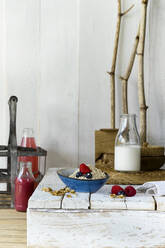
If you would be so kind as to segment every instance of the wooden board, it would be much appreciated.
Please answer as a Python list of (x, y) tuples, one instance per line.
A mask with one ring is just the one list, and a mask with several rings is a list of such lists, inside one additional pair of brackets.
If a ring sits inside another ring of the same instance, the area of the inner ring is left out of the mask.
[[(89, 194), (85, 193), (82, 193), (76, 192), (76, 194), (69, 194), (71, 193), (66, 194), (62, 200), (62, 209), (89, 209), (90, 207)], [(71, 197), (68, 197), (66, 196), (71, 195)]]
[(15, 210), (11, 209), (1, 209), (0, 212), (0, 247), (11, 248), (23, 248), (27, 247), (26, 244), (26, 213), (16, 212)]
[(95, 133), (95, 160), (96, 162), (101, 155), (101, 154), (106, 153), (114, 153), (114, 148), (115, 140), (118, 130), (119, 129), (103, 129), (101, 130), (96, 130)]
[[(129, 210), (138, 210), (136, 211), (143, 210), (156, 210), (156, 205), (155, 200), (152, 196), (143, 194), (142, 193), (138, 193), (133, 197), (126, 197), (125, 203), (126, 205), (126, 209)], [(135, 186), (134, 186), (135, 188), (137, 187)]]
[(110, 185), (106, 185), (97, 192), (95, 194), (91, 194), (90, 202), (91, 208), (92, 209), (107, 209), (111, 210), (118, 209), (126, 209), (125, 199), (113, 198), (110, 197), (111, 186)]
[(110, 194), (112, 185), (105, 185), (97, 192), (92, 194), (84, 193), (77, 193), (67, 198), (68, 193), (61, 197), (57, 196), (53, 196), (46, 192), (41, 191), (41, 188), (47, 186), (56, 189), (64, 186), (56, 174), (56, 169), (49, 169), (46, 175), (32, 196), (29, 201), (29, 206), (27, 214), (27, 233), (28, 247), (31, 248), (44, 247), (73, 248), (77, 248), (77, 243), (79, 248), (89, 247), (94, 248), (98, 247), (103, 248), (116, 248), (120, 247), (124, 248), (129, 247), (139, 248), (162, 247), (165, 243), (165, 228), (164, 224), (165, 218), (165, 197), (154, 197), (151, 195), (147, 195), (140, 193), (133, 197), (127, 197), (122, 199), (110, 197)]
[(10, 208), (11, 204), (11, 195), (9, 194), (0, 194), (0, 207), (1, 209), (6, 208)]
[(84, 211), (73, 211), (59, 212), (52, 210), (48, 212), (35, 211), (28, 209), (28, 226), (30, 227), (27, 234), (28, 240), (28, 248), (49, 248), (53, 247), (64, 248), (82, 248), (86, 247), (95, 248), (99, 247), (102, 248), (117, 248), (121, 247), (124, 248), (128, 247), (141, 248), (139, 247), (150, 248), (165, 247), (165, 235), (164, 237), (165, 229), (165, 213), (156, 212), (138, 211), (115, 211), (110, 212), (102, 211), (91, 212), (90, 210)]
[(154, 196), (156, 203), (156, 209), (159, 211), (165, 211), (165, 197), (158, 196)]
[[(76, 192), (76, 194), (69, 194), (72, 197), (68, 197), (68, 193), (63, 196), (56, 196), (52, 195), (48, 192), (43, 192), (41, 188), (49, 187), (55, 190), (66, 187), (65, 186), (56, 173), (56, 168), (49, 169), (44, 178), (35, 191), (29, 200), (28, 208), (33, 209), (65, 209), (63, 210), (70, 209), (89, 209), (93, 210), (100, 209), (105, 209), (109, 210), (118, 209), (125, 209), (129, 210), (133, 209), (140, 210), (155, 210), (155, 203), (152, 196), (149, 195), (145, 197), (143, 193), (138, 193), (136, 197), (131, 198), (119, 199), (110, 197), (110, 194), (112, 185), (106, 185), (100, 189), (100, 190), (93, 194)], [(127, 203), (128, 200), (128, 205)]]
[(53, 189), (54, 190), (58, 190), (65, 187), (64, 183), (60, 180), (56, 173), (56, 169), (49, 169), (46, 175), (36, 189), (32, 196), (29, 200), (28, 205), (29, 208), (43, 208), (41, 209), (48, 208), (54, 208), (58, 209), (61, 208), (61, 203), (63, 196), (56, 196), (52, 195), (48, 192), (43, 192), (42, 189), (46, 187), (46, 188), (49, 187)]

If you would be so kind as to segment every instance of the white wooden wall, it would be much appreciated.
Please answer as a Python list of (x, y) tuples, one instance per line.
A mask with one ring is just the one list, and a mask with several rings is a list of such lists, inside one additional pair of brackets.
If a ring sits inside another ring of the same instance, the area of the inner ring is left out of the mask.
[[(109, 78), (106, 72), (110, 68), (112, 56), (116, 17), (116, 0), (7, 0), (0, 0), (0, 111), (1, 115), (0, 124), (0, 143), (7, 144), (9, 123), (8, 112), (8, 97), (15, 94), (19, 99), (17, 117), (17, 132), (18, 144), (20, 141), (23, 127), (34, 127), (37, 143), (48, 150), (48, 158), (47, 163), (48, 167), (77, 166), (81, 161), (94, 163), (94, 131), (101, 128), (110, 127), (109, 86)], [(164, 145), (165, 137), (165, 100), (164, 96), (165, 90), (165, 68), (164, 64), (165, 44), (165, 33), (164, 29), (165, 17), (165, 0), (150, 0), (148, 16), (145, 61), (146, 101), (149, 106), (148, 117), (148, 136), (151, 143)], [(124, 10), (134, 2), (136, 6), (128, 15), (123, 18), (117, 72), (117, 127), (121, 108), (121, 83), (118, 77), (124, 73), (137, 29), (140, 12), (140, 0), (122, 0)], [(129, 81), (129, 94), (130, 112), (138, 114), (137, 83), (137, 63)]]

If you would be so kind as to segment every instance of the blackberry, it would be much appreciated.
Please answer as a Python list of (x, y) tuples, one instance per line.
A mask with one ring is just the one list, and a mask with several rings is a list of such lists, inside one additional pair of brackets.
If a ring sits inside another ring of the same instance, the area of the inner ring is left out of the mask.
[(78, 178), (82, 176), (83, 175), (80, 171), (76, 173), (76, 178)]
[(92, 176), (91, 172), (87, 173), (85, 175), (87, 179), (91, 179), (92, 177)]
[(123, 195), (124, 196), (125, 195), (125, 191), (122, 191), (122, 190), (118, 192), (117, 195)]

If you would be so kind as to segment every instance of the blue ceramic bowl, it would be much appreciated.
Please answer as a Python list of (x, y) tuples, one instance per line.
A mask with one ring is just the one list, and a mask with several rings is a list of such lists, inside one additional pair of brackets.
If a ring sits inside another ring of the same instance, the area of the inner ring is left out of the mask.
[(73, 189), (77, 192), (82, 192), (93, 193), (97, 191), (105, 184), (109, 177), (108, 174), (104, 173), (106, 174), (106, 177), (102, 179), (91, 179), (85, 180), (81, 179), (71, 178), (68, 176), (70, 175), (75, 171), (75, 167), (74, 169), (69, 168), (71, 169), (61, 169), (56, 172), (65, 185), (72, 189)]

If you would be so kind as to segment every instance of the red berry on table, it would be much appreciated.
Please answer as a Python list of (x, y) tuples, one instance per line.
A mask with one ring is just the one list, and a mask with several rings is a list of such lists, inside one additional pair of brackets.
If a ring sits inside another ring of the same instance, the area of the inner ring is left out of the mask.
[(80, 165), (80, 171), (82, 174), (86, 174), (91, 172), (90, 168), (85, 164), (83, 163), (81, 164)]
[(115, 186), (112, 186), (111, 190), (111, 194), (116, 194), (117, 196), (118, 192), (123, 191), (124, 191), (124, 189), (118, 185), (113, 185)]
[(135, 195), (136, 193), (136, 192), (135, 188), (131, 186), (127, 186), (125, 189), (125, 192), (126, 196), (131, 197)]

